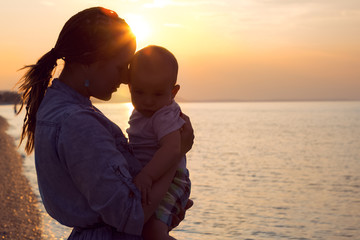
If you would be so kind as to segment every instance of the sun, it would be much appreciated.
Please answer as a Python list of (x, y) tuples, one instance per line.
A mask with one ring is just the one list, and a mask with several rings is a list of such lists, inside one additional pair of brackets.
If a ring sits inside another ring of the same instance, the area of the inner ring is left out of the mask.
[(128, 23), (134, 34), (136, 36), (137, 42), (142, 42), (146, 41), (150, 34), (150, 27), (148, 23), (146, 22), (142, 16), (134, 14), (129, 14), (125, 16), (125, 17), (126, 22)]

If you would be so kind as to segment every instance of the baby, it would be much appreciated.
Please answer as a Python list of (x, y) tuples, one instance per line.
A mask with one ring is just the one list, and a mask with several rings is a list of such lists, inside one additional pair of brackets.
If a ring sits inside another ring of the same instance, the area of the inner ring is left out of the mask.
[[(174, 99), (181, 86), (176, 84), (178, 69), (178, 64), (176, 59), (173, 54), (164, 48), (157, 46), (148, 46), (138, 51), (131, 62), (129, 71), (130, 77), (129, 86), (132, 102), (134, 109), (129, 121), (130, 126), (127, 130), (130, 144), (136, 157), (142, 164), (144, 168), (134, 181), (136, 185), (142, 193), (142, 199), (145, 204), (148, 200), (146, 189), (151, 188), (151, 184), (159, 178), (175, 164), (179, 158), (181, 146), (181, 138), (180, 131), (185, 121), (181, 117), (181, 109)], [(176, 214), (182, 209), (184, 209), (190, 194), (191, 183), (189, 177), (189, 173), (186, 167), (186, 158), (184, 156), (178, 166), (175, 176), (170, 186), (168, 191), (151, 219), (144, 225), (143, 236), (145, 240), (155, 239), (159, 240), (168, 239), (175, 239), (168, 235), (172, 220), (172, 213)], [(168, 161), (164, 162), (163, 159), (173, 159), (173, 161)]]

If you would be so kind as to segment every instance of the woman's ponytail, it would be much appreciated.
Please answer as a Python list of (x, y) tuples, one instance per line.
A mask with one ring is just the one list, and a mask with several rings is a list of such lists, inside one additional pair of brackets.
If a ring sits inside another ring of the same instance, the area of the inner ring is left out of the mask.
[(20, 142), (20, 145), (26, 137), (27, 139), (25, 150), (28, 155), (33, 151), (34, 147), (34, 136), (36, 124), (36, 116), (38, 109), (48, 87), (53, 74), (54, 70), (57, 65), (57, 61), (58, 57), (55, 49), (53, 49), (40, 58), (36, 64), (32, 65), (28, 65), (21, 69), (28, 69), (19, 82), (19, 91), (21, 95), (22, 101), (19, 113), (25, 105), (26, 106), (26, 110)]

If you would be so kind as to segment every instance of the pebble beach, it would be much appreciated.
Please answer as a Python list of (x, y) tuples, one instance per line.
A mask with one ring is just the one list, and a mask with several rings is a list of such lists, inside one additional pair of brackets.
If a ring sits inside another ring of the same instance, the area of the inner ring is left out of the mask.
[(41, 223), (40, 212), (38, 206), (39, 202), (34, 194), (28, 181), (23, 172), (23, 159), (17, 150), (13, 138), (6, 134), (6, 130), (8, 127), (8, 123), (4, 118), (0, 116), (0, 200), (0, 239), (41, 239)]

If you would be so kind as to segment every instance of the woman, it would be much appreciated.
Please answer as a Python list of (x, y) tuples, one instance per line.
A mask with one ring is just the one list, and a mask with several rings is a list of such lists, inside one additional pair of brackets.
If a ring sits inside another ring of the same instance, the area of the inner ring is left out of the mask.
[[(26, 112), (21, 140), (27, 139), (25, 150), (29, 153), (35, 150), (35, 160), (40, 194), (47, 212), (60, 223), (75, 228), (68, 239), (141, 239), (142, 226), (151, 216), (167, 190), (176, 170), (177, 164), (153, 186), (150, 197), (151, 204), (142, 206), (140, 193), (133, 183), (133, 179), (141, 169), (139, 162), (134, 158), (121, 130), (92, 105), (90, 96), (103, 100), (109, 100), (121, 83), (127, 84), (128, 64), (136, 49), (135, 38), (126, 22), (114, 12), (100, 7), (96, 7), (81, 11), (69, 19), (64, 26), (53, 49), (40, 58), (35, 65), (27, 66), (28, 70), (21, 80), (22, 106), (26, 104)], [(191, 149), (193, 142), (193, 131), (188, 117), (184, 116), (186, 123), (182, 135), (182, 153), (184, 154)], [(58, 79), (54, 79), (49, 87), (52, 73), (59, 58), (64, 59), (65, 65)]]

